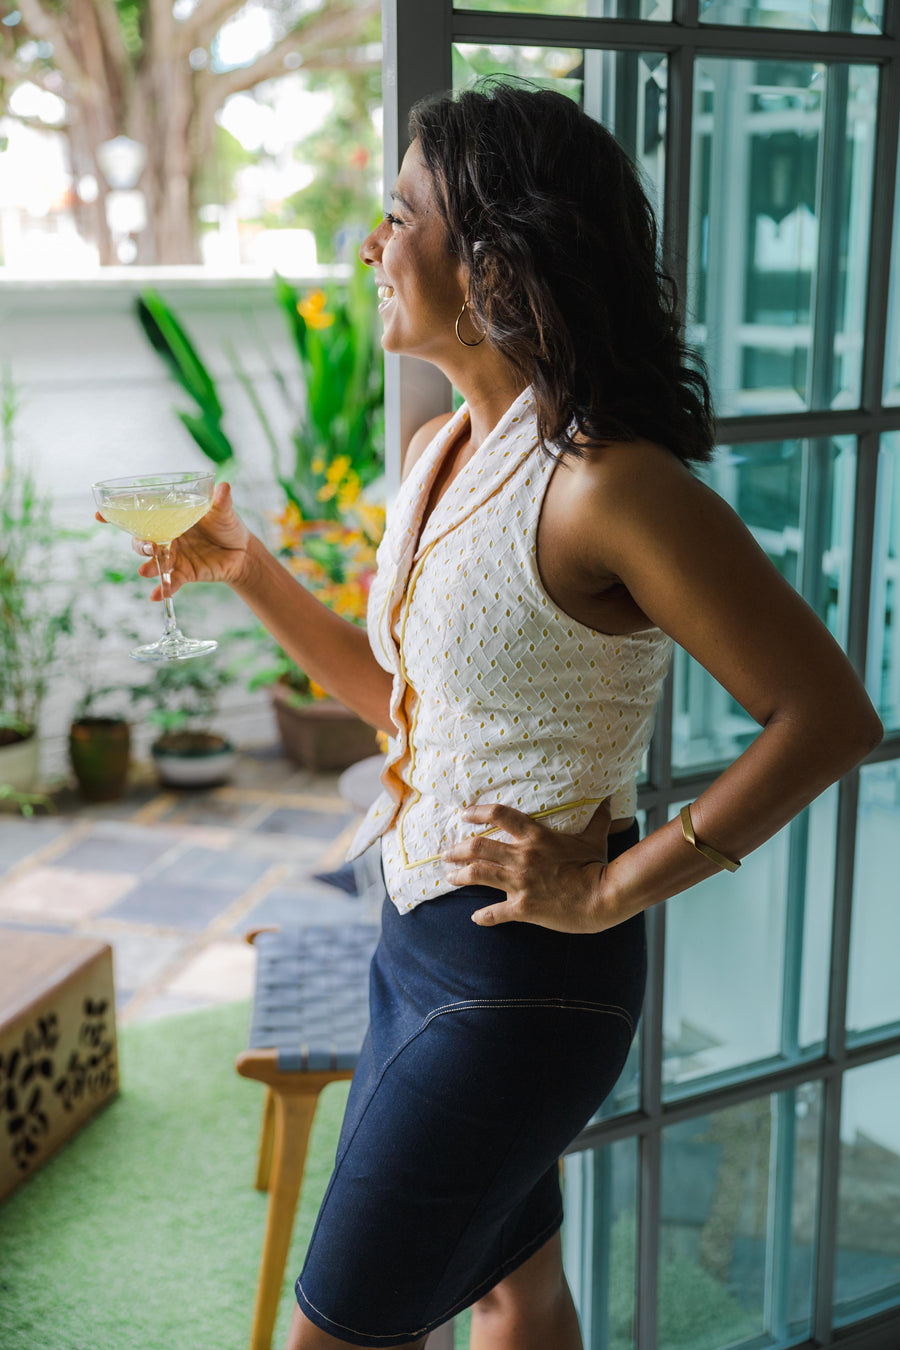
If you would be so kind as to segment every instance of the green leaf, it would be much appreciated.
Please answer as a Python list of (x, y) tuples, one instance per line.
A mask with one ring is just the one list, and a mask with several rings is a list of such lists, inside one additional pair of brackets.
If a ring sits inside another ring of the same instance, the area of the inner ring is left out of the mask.
[(177, 380), (201, 408), (213, 412), (220, 420), (223, 411), (214, 380), (198, 354), (186, 332), (171, 309), (154, 290), (147, 290), (136, 300), (138, 316), (154, 348), (165, 358)]
[(218, 423), (209, 421), (205, 416), (198, 417), (182, 410), (176, 410), (178, 416), (204, 454), (216, 464), (221, 466), (235, 458), (233, 447)]

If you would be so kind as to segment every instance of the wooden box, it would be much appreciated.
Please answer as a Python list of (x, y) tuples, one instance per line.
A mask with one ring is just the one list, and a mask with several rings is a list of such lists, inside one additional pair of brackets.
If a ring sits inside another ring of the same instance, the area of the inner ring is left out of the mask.
[(112, 957), (110, 945), (94, 939), (8, 929), (0, 929), (0, 1200), (9, 1194), (117, 1093), (118, 1073)]

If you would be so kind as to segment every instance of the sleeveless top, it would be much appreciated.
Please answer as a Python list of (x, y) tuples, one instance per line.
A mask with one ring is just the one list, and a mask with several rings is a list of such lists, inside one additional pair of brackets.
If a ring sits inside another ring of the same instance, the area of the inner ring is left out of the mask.
[(351, 841), (348, 858), (357, 857), (380, 836), (387, 891), (401, 913), (455, 888), (445, 880), (441, 851), (478, 833), (508, 834), (460, 820), (461, 812), (472, 804), (510, 804), (552, 828), (576, 834), (583, 829), (602, 800), (610, 796), (613, 819), (635, 813), (635, 782), (671, 653), (672, 641), (656, 627), (625, 636), (604, 635), (566, 615), (545, 592), (537, 566), (537, 531), (543, 497), (556, 463), (539, 445), (534, 395), (526, 388), (449, 485), (421, 530), (422, 518), (444, 454), (469, 416), (464, 404), (427, 447), (400, 489), (379, 551), (368, 603), (368, 634), (377, 662), (394, 677), (390, 713), (396, 727), (382, 774), (383, 789)]

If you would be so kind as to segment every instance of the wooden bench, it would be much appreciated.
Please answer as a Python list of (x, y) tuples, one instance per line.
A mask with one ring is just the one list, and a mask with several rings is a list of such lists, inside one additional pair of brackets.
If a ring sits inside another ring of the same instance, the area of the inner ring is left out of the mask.
[(8, 928), (0, 930), (0, 1200), (11, 1193), (118, 1092), (118, 1067), (112, 959), (110, 945), (94, 939)]

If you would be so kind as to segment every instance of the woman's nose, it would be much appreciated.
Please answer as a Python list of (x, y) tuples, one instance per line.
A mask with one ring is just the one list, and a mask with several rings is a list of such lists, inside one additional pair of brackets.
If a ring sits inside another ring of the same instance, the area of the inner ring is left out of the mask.
[(359, 250), (359, 255), (363, 263), (370, 266), (374, 265), (380, 260), (382, 251), (381, 244), (379, 237), (380, 224), (364, 241)]

